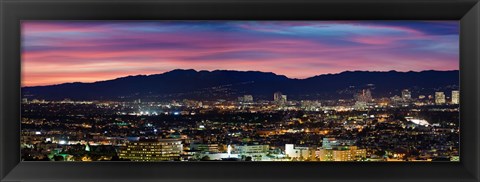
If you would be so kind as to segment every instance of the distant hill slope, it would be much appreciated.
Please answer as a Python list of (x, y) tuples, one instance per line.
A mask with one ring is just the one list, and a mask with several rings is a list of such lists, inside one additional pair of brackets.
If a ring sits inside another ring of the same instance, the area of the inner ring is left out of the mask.
[(451, 89), (458, 89), (459, 81), (459, 71), (440, 71), (400, 72), (395, 71), (381, 72), (357, 71), (348, 71), (336, 74), (320, 75), (304, 79), (290, 79), (285, 76), (267, 72), (218, 70), (214, 71), (174, 70), (163, 74), (130, 76), (110, 80), (91, 83), (67, 83), (49, 86), (27, 87), (22, 88), (22, 96), (33, 99), (62, 100), (66, 98), (74, 100), (132, 100), (136, 99), (157, 100), (186, 99), (204, 99), (208, 100), (223, 99), (232, 99), (245, 94), (253, 95), (255, 99), (273, 100), (273, 92), (279, 91), (287, 95), (289, 99), (329, 99), (352, 98), (352, 95), (360, 89), (367, 88), (371, 89), (374, 97), (400, 95), (401, 90), (407, 88), (412, 90), (414, 96), (418, 94), (433, 95), (435, 91), (446, 91), (447, 97)]

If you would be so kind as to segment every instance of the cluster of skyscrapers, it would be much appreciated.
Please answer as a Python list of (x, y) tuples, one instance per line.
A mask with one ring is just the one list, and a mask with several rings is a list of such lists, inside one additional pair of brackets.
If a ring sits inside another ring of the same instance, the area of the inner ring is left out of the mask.
[[(457, 90), (452, 90), (451, 92), (451, 96), (448, 100), (445, 93), (446, 92), (438, 91), (433, 94), (435, 95), (430, 95), (426, 96), (426, 95), (419, 94), (417, 99), (412, 98), (412, 92), (408, 89), (403, 89), (401, 92), (401, 96), (395, 96), (391, 97), (391, 100), (395, 102), (408, 103), (415, 101), (423, 102), (427, 99), (433, 99), (433, 104), (438, 105), (443, 105), (447, 104), (458, 105), (460, 102), (460, 92)], [(356, 106), (366, 106), (365, 104), (372, 101), (373, 100), (371, 91), (368, 89), (362, 89), (360, 92), (355, 94), (354, 97), (356, 101), (357, 101)]]

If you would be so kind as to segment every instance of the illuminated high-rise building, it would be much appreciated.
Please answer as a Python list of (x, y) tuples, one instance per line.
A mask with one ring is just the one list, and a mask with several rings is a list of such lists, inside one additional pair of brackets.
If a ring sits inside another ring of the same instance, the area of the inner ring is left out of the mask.
[(243, 97), (243, 101), (249, 103), (253, 102), (253, 96), (251, 95), (244, 95)]
[(459, 104), (460, 100), (459, 96), (460, 94), (458, 90), (453, 90), (452, 93), (452, 99), (451, 103), (454, 104)]
[(282, 104), (282, 105), (286, 103), (287, 101), (287, 95), (284, 95), (280, 92), (275, 92), (274, 95), (274, 102), (278, 104)]
[(411, 93), (408, 89), (404, 89), (403, 91), (402, 89), (402, 99), (403, 101), (407, 101), (411, 100)]
[(277, 102), (281, 101), (282, 97), (282, 93), (280, 92), (275, 92), (274, 95), (274, 101)]
[(438, 105), (442, 105), (446, 103), (445, 95), (444, 92), (435, 92), (435, 104)]
[(180, 139), (141, 139), (138, 141), (130, 142), (125, 149), (121, 150), (120, 151), (119, 157), (125, 159), (129, 159), (132, 161), (169, 161), (178, 160), (183, 150), (183, 146)]
[(368, 89), (362, 89), (362, 91), (360, 92), (355, 94), (354, 96), (356, 100), (360, 102), (364, 102), (366, 103), (371, 102), (372, 98), (371, 91)]

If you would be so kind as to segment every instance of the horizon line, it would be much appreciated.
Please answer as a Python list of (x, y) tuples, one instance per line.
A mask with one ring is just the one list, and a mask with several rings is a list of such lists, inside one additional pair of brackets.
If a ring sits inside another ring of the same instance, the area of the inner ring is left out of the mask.
[(162, 73), (148, 74), (144, 74), (130, 75), (113, 78), (104, 80), (100, 80), (91, 82), (83, 82), (79, 81), (75, 82), (66, 82), (54, 84), (45, 85), (21, 86), (21, 88), (40, 87), (54, 86), (66, 84), (73, 84), (75, 83), (88, 84), (101, 82), (110, 81), (123, 78), (141, 76), (151, 76), (160, 75), (171, 72), (176, 71), (189, 71), (191, 70), (197, 72), (202, 72), (207, 71), (205, 72), (226, 71), (247, 72), (273, 73), (272, 74), (279, 76), (283, 76), (289, 79), (303, 80), (319, 76), (332, 75), (340, 74), (348, 72), (397, 72), (404, 73), (415, 72), (417, 73), (429, 71), (437, 71), (442, 72), (455, 71), (459, 71), (459, 69), (449, 70), (437, 70), (431, 69), (427, 70), (415, 71), (411, 70), (407, 71), (399, 71), (395, 70), (381, 71), (356, 70), (347, 70), (339, 72), (333, 73), (325, 73), (304, 78), (292, 78), (282, 74), (279, 74), (272, 72), (257, 71), (251, 70), (246, 71), (236, 70), (227, 70), (229, 69), (224, 70), (220, 69), (211, 70), (207, 70), (185, 69), (174, 69), (172, 70), (166, 71)]

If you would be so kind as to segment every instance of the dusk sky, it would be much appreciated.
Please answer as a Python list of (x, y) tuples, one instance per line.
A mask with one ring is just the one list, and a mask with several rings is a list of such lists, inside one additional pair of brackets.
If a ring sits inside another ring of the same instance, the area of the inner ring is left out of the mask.
[(141, 74), (158, 74), (176, 69), (261, 71), (272, 72), (292, 78), (305, 78), (317, 75), (342, 72), (348, 70), (387, 71), (459, 70), (459, 21), (23, 21), (22, 26), (22, 86), (48, 85), (69, 82), (91, 82)]

